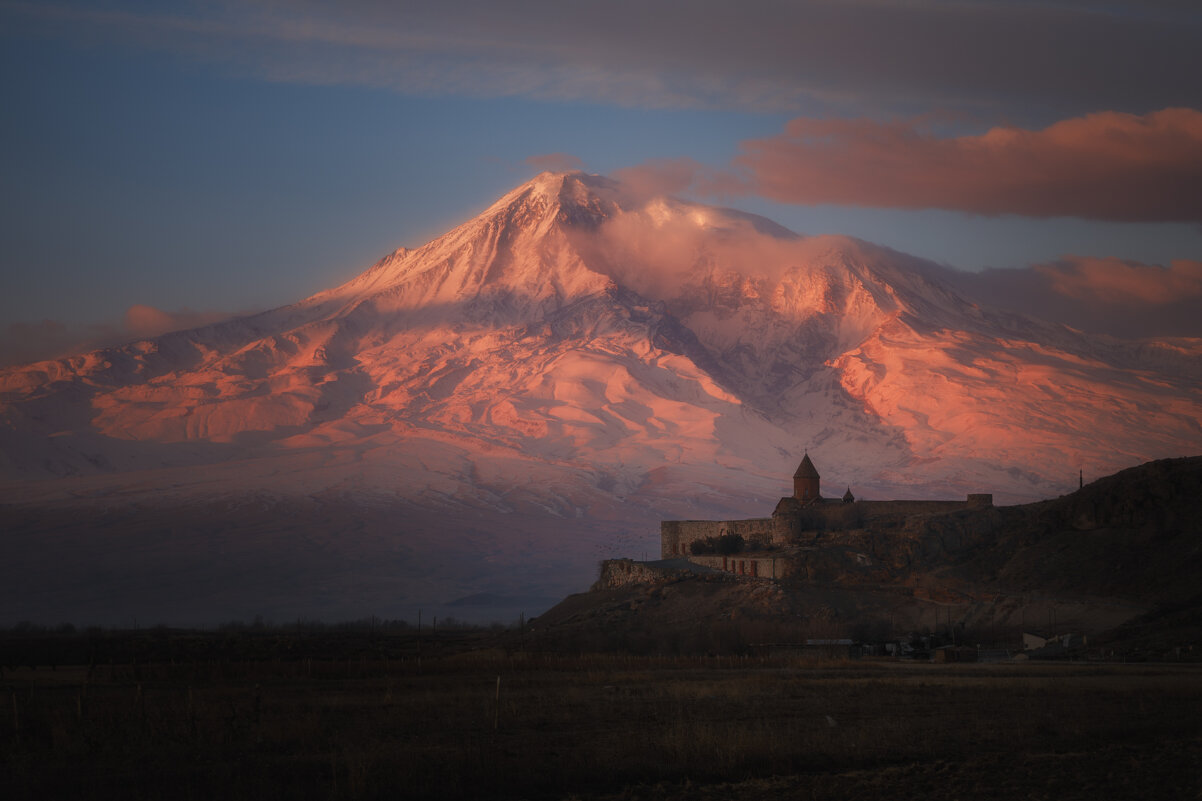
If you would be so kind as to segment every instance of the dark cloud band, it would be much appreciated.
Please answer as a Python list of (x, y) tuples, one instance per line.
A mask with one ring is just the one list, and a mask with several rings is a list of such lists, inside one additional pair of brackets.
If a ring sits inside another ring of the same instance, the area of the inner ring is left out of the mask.
[(751, 172), (750, 190), (774, 199), (799, 204), (830, 204), (915, 209), (947, 209), (988, 215), (1015, 214), (1036, 217), (1070, 216), (1109, 221), (1202, 221), (1202, 112), (1177, 107), (1139, 116), (1108, 111), (1061, 121), (1040, 131), (1000, 126), (977, 136), (939, 137), (909, 123), (882, 123), (866, 120), (793, 120), (781, 136), (744, 143), (738, 164)]
[(6, 6), (10, 16), (29, 24), (92, 38), (107, 36), (245, 70), (276, 80), (322, 84), (367, 84), (413, 93), (527, 97), (653, 107), (689, 107), (871, 115), (942, 108), (1036, 123), (1103, 107), (1139, 113), (1168, 106), (1202, 107), (1201, 15), (1189, 4), (1140, 2), (1007, 3), (991, 1), (885, 3), (878, 0), (817, 0), (810, 2), (699, 0), (683, 3), (613, 0), (607, 3), (566, 3), (556, 0), (497, 3), (492, 0), (447, 0), (438, 4), (365, 0), (338, 3), (250, 1), (215, 5), (184, 3), (168, 12), (106, 11), (82, 6), (26, 3)]

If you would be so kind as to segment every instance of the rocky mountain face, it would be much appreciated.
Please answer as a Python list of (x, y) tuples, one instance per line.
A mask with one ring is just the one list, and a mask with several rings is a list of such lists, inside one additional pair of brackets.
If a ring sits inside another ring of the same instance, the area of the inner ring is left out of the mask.
[[(402, 607), (487, 592), (510, 596), (531, 585), (552, 596), (587, 583), (597, 557), (655, 551), (660, 518), (762, 516), (784, 492), (799, 450), (809, 447), (829, 482), (851, 485), (859, 498), (952, 497), (983, 490), (1002, 502), (1044, 498), (1072, 488), (1079, 468), (1095, 476), (1150, 459), (1202, 452), (1202, 342), (1113, 341), (990, 309), (956, 294), (938, 279), (941, 268), (855, 239), (798, 236), (760, 217), (668, 199), (638, 197), (608, 178), (570, 173), (542, 175), (508, 193), (479, 216), (418, 249), (399, 249), (342, 286), (273, 311), (88, 354), (0, 371), (0, 499), (18, 512), (26, 543), (45, 537), (38, 508), (72, 509), (79, 525), (54, 524), (68, 549), (97, 541), (87, 522), (101, 508), (151, 532), (182, 503), (205, 508), (193, 521), (170, 521), (191, 531), (244, 529), (304, 551), (308, 525), (285, 508), (337, 508), (322, 531), (355, 565), (363, 554), (406, 552), (389, 563)], [(148, 575), (171, 548), (146, 533)], [(197, 604), (222, 584), (217, 572)], [(303, 598), (266, 609), (303, 608)], [(253, 593), (229, 603), (254, 605)]]

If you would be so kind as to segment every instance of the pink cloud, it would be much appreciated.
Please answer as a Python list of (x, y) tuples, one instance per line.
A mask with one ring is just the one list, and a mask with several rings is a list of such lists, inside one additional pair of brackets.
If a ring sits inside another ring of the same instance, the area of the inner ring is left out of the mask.
[(200, 327), (227, 319), (232, 315), (228, 313), (208, 311), (196, 311), (186, 308), (173, 311), (167, 311), (136, 303), (126, 311), (123, 317), (123, 323), (120, 329), (124, 338), (151, 338), (168, 332)]
[(1039, 131), (1000, 126), (978, 136), (940, 137), (911, 122), (882, 123), (869, 120), (824, 120), (801, 118), (789, 122), (783, 135), (745, 142), (737, 164), (751, 172), (751, 190), (783, 202), (905, 208), (939, 208), (983, 214), (1015, 214), (1038, 217), (1069, 216), (1116, 221), (1202, 221), (1202, 112), (1186, 108), (1170, 108), (1140, 116), (1116, 112), (1101, 112), (1064, 120)]
[(545, 171), (556, 172), (564, 172), (582, 169), (584, 165), (583, 160), (577, 156), (560, 152), (533, 155), (525, 159), (525, 163), (541, 172)]
[(1067, 256), (1054, 262), (1020, 269), (994, 269), (970, 273), (943, 268), (940, 277), (969, 297), (985, 305), (1014, 311), (1065, 324), (1082, 330), (1128, 338), (1142, 338), (1172, 336), (1202, 337), (1202, 321), (1197, 312), (1202, 294), (1202, 261), (1175, 260), (1168, 267), (1112, 258)]
[(1048, 265), (1039, 265), (1034, 268), (1049, 279), (1051, 289), (1058, 294), (1077, 299), (1108, 304), (1161, 306), (1192, 301), (1202, 296), (1202, 261), (1174, 260), (1168, 268), (1112, 258), (1082, 258), (1070, 257)]
[(126, 310), (124, 317), (124, 327), (128, 332), (137, 337), (151, 337), (178, 328), (175, 316), (169, 313), (147, 305), (137, 304)]
[(696, 180), (698, 175), (704, 168), (700, 163), (688, 158), (658, 159), (634, 166), (617, 170), (611, 175), (622, 184), (625, 191), (637, 197), (649, 197), (678, 195), (690, 189)]
[(166, 311), (137, 303), (126, 310), (120, 321), (83, 324), (72, 324), (46, 319), (35, 322), (14, 322), (0, 329), (0, 367), (57, 358), (123, 344), (140, 339), (152, 338), (168, 332), (203, 326), (229, 318), (231, 314), (216, 312), (199, 312), (188, 309)]
[(619, 181), (626, 192), (637, 198), (644, 198), (679, 195), (691, 192), (707, 196), (725, 196), (746, 194), (748, 190), (744, 183), (728, 171), (715, 170), (688, 157), (671, 159), (654, 159), (633, 167), (620, 169), (612, 173), (612, 177)]

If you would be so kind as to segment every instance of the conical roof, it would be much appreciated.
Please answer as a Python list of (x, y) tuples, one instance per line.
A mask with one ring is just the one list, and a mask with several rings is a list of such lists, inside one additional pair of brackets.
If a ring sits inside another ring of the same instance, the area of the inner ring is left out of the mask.
[(794, 474), (794, 478), (806, 478), (819, 479), (820, 475), (814, 466), (807, 453), (803, 457), (802, 461)]

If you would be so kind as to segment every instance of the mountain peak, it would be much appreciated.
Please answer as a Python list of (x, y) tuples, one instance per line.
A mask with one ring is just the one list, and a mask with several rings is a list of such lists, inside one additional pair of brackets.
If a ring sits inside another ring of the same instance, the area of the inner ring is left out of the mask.
[(610, 179), (577, 171), (542, 173), (506, 193), (479, 215), (415, 250), (399, 249), (350, 282), (328, 294), (355, 298), (355, 304), (371, 296), (380, 309), (399, 310), (470, 305), (474, 313), (493, 308), (503, 317), (526, 318), (531, 311), (556, 307), (586, 295), (606, 290), (611, 280), (585, 265), (566, 232), (573, 228), (593, 229), (622, 211), (616, 200), (620, 185)]
[(487, 219), (495, 219), (499, 216), (508, 221), (528, 225), (533, 222), (595, 226), (621, 210), (623, 205), (620, 201), (620, 184), (606, 177), (578, 171), (543, 172), (505, 194), (481, 216)]
[[(625, 440), (667, 459), (663, 443), (713, 455), (716, 442), (732, 454), (792, 439), (845, 444), (843, 461), (824, 468), (836, 473), (857, 461), (884, 483), (912, 479), (874, 466), (915, 459), (926, 482), (980, 469), (999, 492), (1053, 487), (1065, 463), (1108, 465), (1175, 454), (1202, 442), (1196, 428), (1181, 425), (1181, 411), (1198, 405), (1195, 347), (1157, 357), (1155, 382), (1127, 371), (1134, 352), (1045, 325), (1022, 325), (959, 298), (912, 258), (844, 237), (800, 237), (755, 215), (640, 192), (603, 176), (573, 171), (541, 173), (509, 191), (479, 215), (417, 249), (397, 249), (354, 280), (291, 306), (92, 357), (0, 374), (0, 417), (19, 399), (51, 447), (71, 445), (58, 432), (91, 429), (108, 438), (231, 441), (245, 431), (317, 430), (342, 414), (362, 425), (426, 425), (461, 434), (489, 429), (502, 441), (539, 441), (563, 431), (562, 443), (605, 441), (615, 449), (603, 458), (627, 459)], [(0, 419), (0, 453), (37, 453), (23, 431), (5, 443), (5, 420)], [(80, 394), (38, 392), (74, 382)], [(754, 418), (780, 430), (769, 435), (745, 422)], [(1087, 400), (1105, 395), (1113, 401), (1097, 409)], [(457, 390), (473, 374), (475, 394)], [(767, 463), (762, 452), (747, 463)]]

